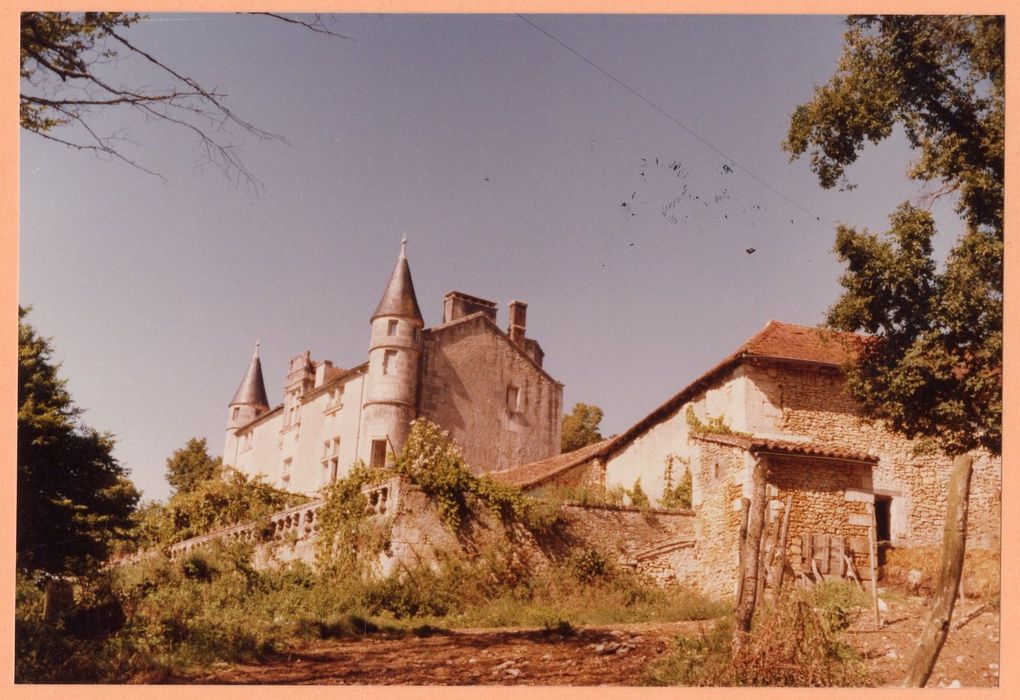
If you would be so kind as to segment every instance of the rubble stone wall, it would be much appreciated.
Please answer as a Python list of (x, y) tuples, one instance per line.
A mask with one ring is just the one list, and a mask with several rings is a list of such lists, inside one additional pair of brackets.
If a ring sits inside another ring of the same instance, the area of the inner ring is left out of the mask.
[[(821, 444), (831, 444), (869, 453), (880, 458), (874, 470), (873, 487), (876, 494), (892, 497), (892, 540), (894, 545), (913, 546), (939, 544), (944, 523), (948, 482), (953, 459), (941, 454), (915, 455), (916, 442), (889, 431), (881, 423), (862, 419), (857, 404), (844, 393), (842, 375), (834, 369), (790, 366), (747, 366), (746, 371), (749, 420), (756, 432), (806, 436)], [(997, 547), (1000, 537), (1001, 499), (1001, 460), (984, 453), (976, 453), (968, 525), (968, 541), (977, 547)]]

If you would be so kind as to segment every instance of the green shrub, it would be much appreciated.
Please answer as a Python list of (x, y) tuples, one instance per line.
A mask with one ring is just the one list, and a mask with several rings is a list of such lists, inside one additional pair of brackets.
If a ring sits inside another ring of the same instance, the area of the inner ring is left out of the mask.
[(648, 509), (650, 506), (649, 498), (642, 488), (640, 478), (637, 478), (631, 490), (627, 492), (630, 501), (630, 505), (637, 508)]
[(607, 578), (611, 570), (611, 565), (605, 554), (595, 547), (588, 546), (574, 555), (571, 561), (571, 567), (575, 578), (582, 583), (589, 583), (596, 580)]

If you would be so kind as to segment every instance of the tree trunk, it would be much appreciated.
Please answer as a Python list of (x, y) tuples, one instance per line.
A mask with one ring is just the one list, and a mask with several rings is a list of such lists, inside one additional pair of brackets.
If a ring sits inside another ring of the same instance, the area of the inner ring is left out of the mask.
[(929, 618), (921, 635), (906, 675), (901, 687), (924, 687), (929, 679), (947, 635), (962, 573), (965, 552), (967, 517), (972, 466), (972, 457), (968, 455), (955, 456), (949, 486), (945, 526), (943, 540), (941, 570)]
[(738, 649), (742, 643), (744, 634), (750, 631), (756, 602), (757, 582), (759, 574), (759, 552), (761, 545), (766, 509), (766, 477), (767, 465), (764, 457), (757, 455), (752, 474), (752, 500), (750, 509), (747, 536), (743, 544), (742, 553), (743, 564), (741, 594), (737, 602), (735, 613), (734, 648)]

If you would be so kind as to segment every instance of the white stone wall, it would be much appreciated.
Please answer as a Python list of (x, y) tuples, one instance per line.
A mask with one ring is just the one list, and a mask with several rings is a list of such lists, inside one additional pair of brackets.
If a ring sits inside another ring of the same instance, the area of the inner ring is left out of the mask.
[[(359, 374), (310, 392), (301, 405), (299, 421), (283, 430), (283, 414), (280, 412), (246, 430), (239, 431), (236, 460), (233, 466), (249, 476), (260, 474), (273, 486), (293, 492), (312, 495), (318, 492), (330, 475), (322, 463), (324, 458), (324, 444), (336, 437), (340, 437), (338, 470), (337, 477), (341, 478), (348, 473), (357, 459), (362, 393), (364, 374)], [(331, 403), (331, 389), (337, 389), (343, 385), (342, 403)], [(284, 468), (286, 459), (291, 459), (289, 479), (285, 478)], [(225, 463), (230, 464), (229, 457), (225, 455)]]
[[(746, 380), (739, 369), (723, 379), (718, 385), (697, 396), (682, 406), (672, 415), (647, 431), (621, 450), (608, 458), (606, 464), (606, 488), (620, 486), (631, 489), (636, 479), (640, 478), (642, 488), (655, 506), (665, 489), (665, 463), (668, 455), (675, 455), (685, 461), (692, 472), (692, 505), (697, 506), (702, 500), (701, 482), (698, 478), (699, 460), (699, 446), (688, 439), (687, 409), (690, 405), (698, 419), (706, 424), (710, 418), (722, 417), (725, 423), (735, 430), (746, 430), (745, 413), (742, 409)], [(673, 464), (673, 486), (677, 484), (682, 473), (682, 464)]]

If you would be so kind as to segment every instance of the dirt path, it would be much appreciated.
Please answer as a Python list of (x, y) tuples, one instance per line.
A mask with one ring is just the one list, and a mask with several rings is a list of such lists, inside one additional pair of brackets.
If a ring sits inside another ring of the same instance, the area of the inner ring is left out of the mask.
[[(849, 641), (864, 655), (873, 681), (878, 685), (896, 685), (905, 673), (914, 646), (927, 618), (927, 609), (922, 598), (913, 598), (901, 603), (889, 603), (889, 609), (882, 615), (884, 626), (875, 632), (872, 615), (864, 615), (850, 630)], [(927, 687), (947, 687), (957, 680), (961, 687), (998, 687), (1000, 655), (1000, 620), (998, 610), (986, 610), (974, 617), (961, 628), (950, 632)], [(954, 624), (979, 608), (981, 603), (972, 601), (957, 605), (954, 615)]]
[[(166, 679), (178, 683), (249, 684), (481, 685), (639, 685), (648, 664), (671, 650), (674, 636), (711, 629), (712, 623), (683, 622), (634, 624), (581, 628), (565, 636), (549, 630), (476, 629), (435, 632), (427, 636), (375, 634), (359, 638), (316, 642), (257, 664), (223, 666), (204, 673)], [(922, 599), (912, 599), (891, 605), (884, 615), (887, 624), (879, 631), (872, 630), (871, 617), (863, 616), (849, 632), (850, 641), (863, 653), (873, 681), (879, 685), (895, 685), (904, 673), (915, 640), (922, 627), (926, 611)], [(998, 685), (999, 641), (999, 612), (986, 611), (950, 635), (929, 686), (948, 686), (955, 680), (965, 687), (985, 687)], [(963, 616), (977, 607), (976, 602), (962, 606)]]
[(357, 639), (321, 641), (258, 665), (237, 665), (190, 678), (175, 678), (172, 682), (281, 684), (333, 684), (498, 685), (637, 685), (647, 664), (670, 649), (673, 637), (682, 633), (698, 633), (699, 623), (686, 623), (617, 625), (610, 628), (582, 628), (567, 636), (546, 630), (477, 629), (436, 632), (427, 636), (377, 634)]

